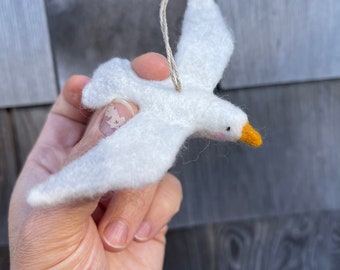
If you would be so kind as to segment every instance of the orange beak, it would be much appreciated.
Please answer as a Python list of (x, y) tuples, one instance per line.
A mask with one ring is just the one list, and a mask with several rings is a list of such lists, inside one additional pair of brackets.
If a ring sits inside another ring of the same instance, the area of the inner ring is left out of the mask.
[(254, 147), (260, 147), (258, 146), (262, 145), (262, 138), (260, 134), (247, 122), (243, 128), (241, 138), (238, 140), (240, 141), (248, 144)]

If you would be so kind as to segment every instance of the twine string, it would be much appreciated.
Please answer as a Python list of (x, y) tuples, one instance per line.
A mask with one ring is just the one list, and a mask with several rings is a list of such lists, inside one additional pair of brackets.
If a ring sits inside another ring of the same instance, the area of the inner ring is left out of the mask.
[(173, 54), (169, 41), (168, 28), (167, 20), (166, 16), (166, 12), (168, 1), (169, 0), (162, 0), (161, 3), (159, 17), (160, 15), (160, 24), (166, 51), (167, 59), (170, 69), (170, 74), (171, 78), (176, 90), (179, 92), (181, 91), (181, 83), (176, 63)]

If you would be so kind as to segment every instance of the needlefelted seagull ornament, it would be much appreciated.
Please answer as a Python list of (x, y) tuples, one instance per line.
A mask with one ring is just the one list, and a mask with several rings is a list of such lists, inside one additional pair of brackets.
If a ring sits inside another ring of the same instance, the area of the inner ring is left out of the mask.
[(213, 90), (221, 78), (233, 50), (233, 41), (219, 9), (214, 0), (188, 0), (183, 22), (182, 31), (175, 58), (181, 82), (181, 91), (176, 91), (170, 79), (163, 81), (150, 81), (139, 78), (132, 69), (129, 60), (114, 58), (98, 67), (91, 82), (83, 89), (82, 103), (89, 108), (98, 109), (109, 104), (116, 98), (123, 98), (131, 101), (139, 106), (139, 113), (109, 136), (99, 141), (98, 144), (81, 157), (67, 165), (63, 169), (32, 189), (28, 194), (27, 201), (32, 207), (47, 207), (83, 198), (96, 198), (112, 190), (141, 187), (159, 181), (172, 165), (180, 148), (189, 136), (197, 135), (222, 141), (241, 141), (255, 147), (262, 145), (261, 135), (249, 125), (247, 116), (240, 108), (214, 95)]

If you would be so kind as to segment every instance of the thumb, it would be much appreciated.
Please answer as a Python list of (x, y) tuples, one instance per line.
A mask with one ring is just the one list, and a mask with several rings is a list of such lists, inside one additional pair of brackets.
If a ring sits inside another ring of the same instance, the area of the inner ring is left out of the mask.
[(134, 116), (138, 111), (138, 107), (134, 104), (122, 98), (117, 98), (107, 106), (95, 112), (81, 140), (74, 146), (65, 162), (64, 166), (76, 159), (84, 154), (97, 144), (99, 140), (100, 140), (112, 134)]
[[(93, 115), (87, 127), (83, 136), (79, 142), (74, 146), (69, 155), (65, 161), (64, 166), (75, 160), (89, 151), (102, 139), (113, 134), (116, 130), (122, 126), (134, 116), (138, 113), (138, 107), (134, 104), (122, 98), (117, 98), (108, 105), (101, 109), (96, 111)], [(93, 212), (97, 205), (100, 198), (96, 200), (87, 200), (77, 203), (76, 201), (77, 207), (83, 208), (89, 210), (84, 212), (85, 216), (89, 216)], [(69, 205), (65, 207), (69, 209), (73, 206)], [(68, 211), (65, 208), (64, 211)], [(78, 216), (79, 214), (82, 212), (78, 212)]]

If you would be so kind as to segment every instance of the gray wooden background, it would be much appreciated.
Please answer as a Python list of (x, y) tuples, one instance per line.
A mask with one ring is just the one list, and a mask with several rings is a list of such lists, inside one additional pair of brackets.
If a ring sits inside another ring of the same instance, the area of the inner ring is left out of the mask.
[[(216, 90), (217, 94), (239, 105), (248, 113), (251, 120), (264, 136), (264, 146), (257, 150), (243, 145), (217, 143), (205, 140), (192, 140), (187, 142), (172, 170), (183, 181), (184, 199), (181, 211), (172, 222), (168, 242), (165, 269), (340, 269), (340, 195), (340, 153), (339, 149), (340, 79), (340, 2), (336, 0), (257, 0), (251, 1), (229, 0), (217, 0), (235, 37), (236, 49), (222, 80)], [(89, 75), (98, 64), (114, 56), (131, 58), (148, 51), (164, 52), (158, 21), (159, 0), (92, 1), (88, 0), (38, 0), (33, 5), (26, 1), (3, 0), (0, 5), (0, 67), (2, 81), (0, 91), (0, 154), (0, 198), (2, 205), (0, 209), (0, 269), (8, 269), (7, 210), (9, 197), (17, 175), (43, 124), (46, 114), (60, 87), (71, 74), (80, 73)], [(186, 1), (169, 1), (168, 16), (172, 46), (178, 39)]]

